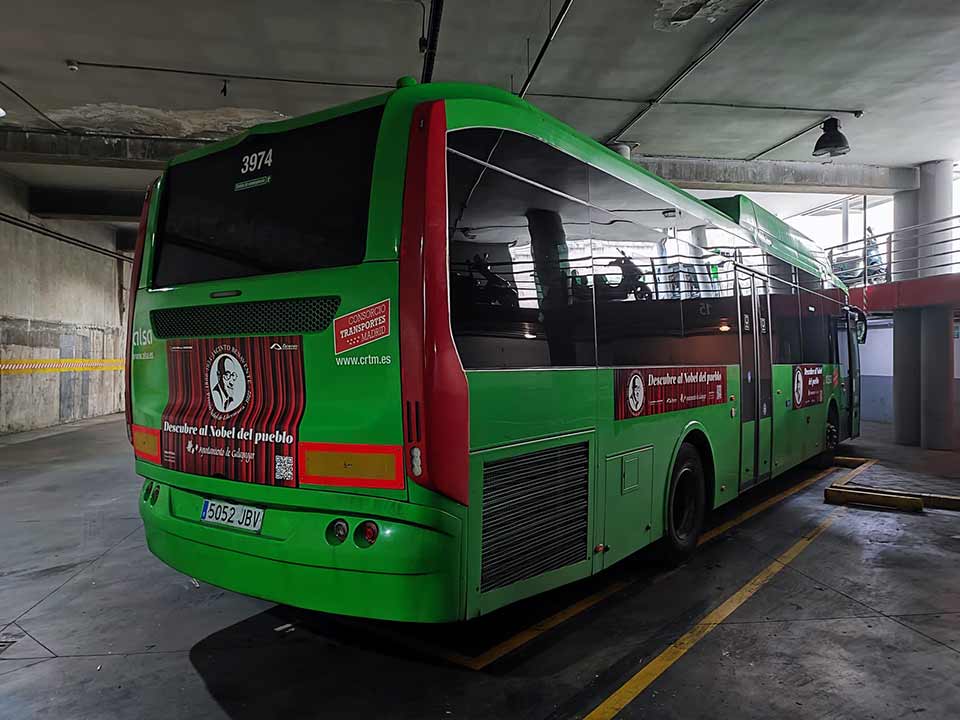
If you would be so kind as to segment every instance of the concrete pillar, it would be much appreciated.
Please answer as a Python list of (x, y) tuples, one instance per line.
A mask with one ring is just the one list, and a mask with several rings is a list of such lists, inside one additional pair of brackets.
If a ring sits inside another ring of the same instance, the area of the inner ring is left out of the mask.
[[(931, 223), (953, 215), (953, 159), (927, 162), (919, 165), (920, 183), (918, 199), (918, 223), (923, 224)], [(919, 275), (924, 276), (953, 272), (949, 264), (953, 257), (949, 254), (953, 249), (953, 242), (946, 242), (952, 238), (951, 231), (935, 232), (938, 227), (949, 227), (950, 223), (946, 223), (941, 226), (935, 225), (928, 228), (921, 229), (918, 237)]]
[(917, 236), (915, 231), (911, 230), (896, 232), (902, 228), (912, 227), (918, 224), (918, 209), (919, 189), (894, 193), (894, 233), (892, 237), (891, 276), (892, 281), (903, 280), (916, 277), (917, 259)]
[(896, 443), (906, 445), (920, 445), (921, 435), (921, 310), (895, 310), (894, 315), (893, 342), (893, 388), (894, 434)]
[(953, 306), (931, 306), (922, 309), (921, 322), (920, 378), (921, 388), (920, 392), (921, 402), (920, 443), (925, 449), (950, 450), (954, 448), (954, 359)]

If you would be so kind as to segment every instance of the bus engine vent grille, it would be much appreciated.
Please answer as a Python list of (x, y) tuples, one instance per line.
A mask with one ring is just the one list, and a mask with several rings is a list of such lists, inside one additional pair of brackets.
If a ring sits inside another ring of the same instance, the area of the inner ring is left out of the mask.
[(340, 296), (322, 296), (318, 297), (204, 305), (152, 310), (150, 316), (155, 336), (159, 338), (170, 338), (259, 334), (290, 335), (321, 332), (331, 324), (341, 301)]
[(587, 559), (589, 452), (588, 443), (582, 443), (557, 447), (484, 463), (483, 471), (481, 593)]

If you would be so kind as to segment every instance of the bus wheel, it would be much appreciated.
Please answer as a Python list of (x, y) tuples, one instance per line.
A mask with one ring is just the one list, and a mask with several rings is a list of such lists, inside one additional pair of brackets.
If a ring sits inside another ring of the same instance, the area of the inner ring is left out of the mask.
[(671, 565), (675, 565), (687, 559), (695, 550), (703, 525), (705, 513), (705, 480), (701, 459), (697, 450), (692, 444), (685, 443), (681, 446), (674, 466), (668, 491), (666, 519), (662, 556), (664, 561)]
[(831, 404), (825, 428), (824, 449), (815, 459), (815, 465), (820, 468), (825, 469), (833, 466), (835, 460), (836, 450), (839, 444), (839, 422), (837, 410), (835, 405)]

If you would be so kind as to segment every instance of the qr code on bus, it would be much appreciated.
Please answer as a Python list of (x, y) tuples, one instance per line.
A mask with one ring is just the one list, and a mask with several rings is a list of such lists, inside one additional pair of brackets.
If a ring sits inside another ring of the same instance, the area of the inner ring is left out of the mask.
[(293, 457), (278, 455), (275, 458), (275, 481), (288, 481), (293, 479)]

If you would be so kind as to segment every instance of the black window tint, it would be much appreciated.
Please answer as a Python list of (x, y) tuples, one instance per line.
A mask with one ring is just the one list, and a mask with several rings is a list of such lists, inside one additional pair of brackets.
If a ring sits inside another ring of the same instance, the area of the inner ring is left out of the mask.
[(846, 312), (842, 304), (836, 298), (841, 296), (838, 290), (825, 290), (825, 297), (821, 298), (821, 303), (826, 319), (828, 331), (828, 357), (827, 362), (836, 363), (840, 361), (842, 353), (840, 346), (847, 342), (845, 337), (841, 339), (839, 335), (840, 328), (846, 326)]
[(823, 291), (823, 282), (816, 276), (806, 271), (797, 268), (797, 283), (801, 288), (822, 293)]
[(808, 363), (824, 363), (829, 362), (829, 356), (828, 325), (823, 304), (824, 300), (816, 293), (800, 289), (800, 304), (803, 356), (803, 362)]
[(171, 167), (165, 178), (160, 217), (155, 243), (154, 286), (164, 287), (196, 282), (361, 263), (364, 257), (374, 157), (383, 106), (377, 107), (277, 134), (251, 135), (231, 148)]
[(770, 304), (773, 356), (773, 364), (798, 364), (803, 362), (801, 339), (799, 305), (797, 290), (794, 286), (774, 279), (770, 281)]
[(684, 344), (683, 351), (687, 358), (685, 362), (692, 364), (725, 365), (740, 363), (738, 334), (737, 330), (738, 306), (735, 288), (733, 264), (729, 262), (719, 263), (693, 263), (688, 273), (696, 276), (698, 284), (697, 295), (684, 295), (681, 303)]
[(595, 282), (598, 362), (603, 366), (671, 365), (690, 362), (682, 347), (683, 331), (682, 297), (685, 279), (675, 231), (679, 211), (663, 201), (592, 167), (589, 172), (593, 245), (593, 273)]
[[(448, 154), (448, 192), (450, 231), (450, 283), (452, 327), (461, 359), (466, 369), (574, 366), (595, 365), (592, 288), (590, 281), (590, 246), (587, 207), (495, 169), (488, 168), (451, 150)], [(541, 143), (526, 146), (525, 152), (542, 154), (546, 166), (555, 161), (555, 149)], [(461, 136), (477, 130), (451, 132), (449, 142), (452, 148)], [(535, 157), (522, 161), (536, 168)]]
[(767, 274), (774, 278), (776, 278), (788, 283), (793, 283), (793, 266), (786, 262), (772, 255), (765, 254), (766, 268)]
[(581, 161), (530, 136), (511, 131), (488, 128), (472, 128), (453, 132), (448, 135), (448, 148), (477, 160), (485, 162), (534, 182), (584, 201), (588, 200), (586, 167)]

